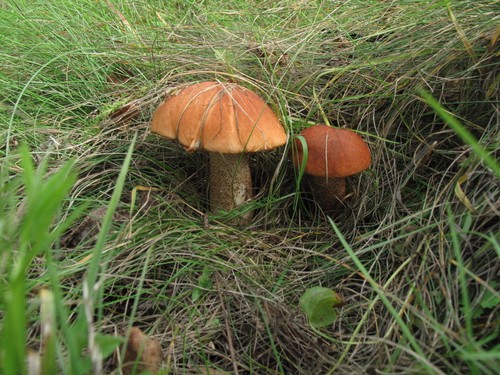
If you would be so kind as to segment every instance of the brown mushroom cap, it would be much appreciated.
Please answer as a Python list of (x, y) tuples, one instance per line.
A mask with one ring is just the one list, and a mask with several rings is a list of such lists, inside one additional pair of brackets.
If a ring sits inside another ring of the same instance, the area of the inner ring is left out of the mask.
[[(300, 132), (307, 144), (308, 155), (304, 172), (310, 175), (322, 177), (346, 177), (360, 172), (368, 168), (371, 163), (371, 156), (369, 148), (362, 138), (352, 131), (319, 124), (310, 127)], [(303, 148), (300, 139), (295, 140), (296, 149), (293, 156), (294, 165), (300, 167), (304, 156)]]
[(124, 355), (122, 371), (124, 375), (147, 372), (152, 372), (156, 373), (160, 369), (163, 358), (163, 353), (160, 343), (156, 340), (149, 337), (137, 327), (132, 327), (127, 341)]
[(163, 104), (155, 111), (152, 121), (151, 131), (167, 138), (176, 139), (189, 151), (200, 149), (211, 152), (228, 153), (255, 152), (273, 149), (286, 143), (286, 134), (276, 115), (259, 96), (250, 90), (233, 83), (223, 83), (212, 81), (208, 81), (186, 86), (167, 98)]

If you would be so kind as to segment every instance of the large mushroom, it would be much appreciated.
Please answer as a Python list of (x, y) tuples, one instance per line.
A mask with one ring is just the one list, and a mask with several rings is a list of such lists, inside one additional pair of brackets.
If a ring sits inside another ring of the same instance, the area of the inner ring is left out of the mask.
[[(346, 182), (345, 177), (356, 174), (368, 168), (371, 163), (371, 154), (367, 145), (361, 137), (351, 130), (330, 127), (322, 124), (305, 128), (295, 140), (295, 146), (293, 152), (293, 163), (297, 169), (304, 168), (304, 173), (308, 175), (313, 189), (313, 195), (325, 212), (333, 211), (346, 196)], [(302, 140), (307, 144), (307, 152), (304, 151)]]
[[(209, 176), (210, 206), (212, 212), (231, 211), (253, 197), (252, 179), (246, 153), (270, 150), (285, 144), (287, 139), (285, 131), (270, 107), (255, 93), (234, 83), (225, 83), (209, 81), (189, 85), (177, 90), (166, 99), (154, 113), (151, 126), (151, 131), (169, 139), (177, 139), (188, 152), (201, 150), (209, 152)], [(253, 213), (247, 211), (242, 221), (249, 220)]]

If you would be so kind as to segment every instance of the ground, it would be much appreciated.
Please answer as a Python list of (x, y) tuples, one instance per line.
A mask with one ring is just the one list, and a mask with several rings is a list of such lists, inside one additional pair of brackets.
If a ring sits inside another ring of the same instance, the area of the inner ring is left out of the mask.
[[(42, 373), (79, 374), (120, 371), (124, 338), (133, 325), (160, 344), (164, 355), (160, 373), (199, 374), (376, 374), (380, 373), (495, 374), (499, 365), (498, 326), (499, 215), (498, 6), (494, 1), (393, 2), (381, 1), (168, 1), (88, 1), (17, 1), (0, 5), (0, 82), (0, 158), (0, 373), (15, 374), (27, 364), (40, 366)], [(230, 225), (234, 213), (210, 215), (207, 200), (207, 154), (184, 152), (182, 146), (149, 133), (151, 115), (169, 92), (178, 85), (211, 79), (236, 82), (256, 92), (269, 103), (288, 132), (289, 143), (274, 151), (250, 156), (256, 198), (243, 207), (256, 213), (249, 225)], [(346, 201), (335, 212), (322, 212), (306, 181), (290, 162), (290, 142), (303, 129), (317, 123), (355, 130), (369, 145), (373, 160), (369, 170), (348, 179)], [(315, 327), (300, 307), (300, 298), (310, 287), (327, 287), (344, 296), (335, 321), (326, 327)]]

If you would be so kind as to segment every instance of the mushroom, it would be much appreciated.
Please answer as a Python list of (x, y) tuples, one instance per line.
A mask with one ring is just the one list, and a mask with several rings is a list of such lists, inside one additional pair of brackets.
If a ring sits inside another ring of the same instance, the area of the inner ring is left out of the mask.
[[(285, 144), (287, 139), (286, 133), (275, 114), (257, 94), (234, 83), (225, 83), (209, 81), (189, 85), (177, 90), (164, 101), (153, 115), (151, 131), (169, 139), (177, 139), (189, 153), (199, 149), (209, 152), (209, 196), (211, 212), (231, 211), (253, 197), (252, 179), (246, 153), (270, 150)], [(248, 221), (253, 213), (248, 211), (242, 218), (242, 222)]]
[(122, 372), (125, 375), (147, 372), (155, 373), (159, 371), (163, 358), (163, 353), (160, 343), (156, 340), (148, 336), (137, 327), (132, 327), (128, 337), (123, 362)]
[(330, 127), (322, 124), (318, 124), (305, 129), (300, 134), (307, 146), (307, 154), (303, 151), (303, 146), (300, 136), (296, 138), (293, 153), (293, 162), (296, 168), (302, 168), (303, 160), (306, 154), (304, 173), (308, 175), (313, 189), (313, 195), (325, 212), (332, 211), (346, 196), (346, 182), (345, 177), (358, 173), (368, 168), (371, 163), (371, 156), (369, 148), (362, 138), (351, 130)]

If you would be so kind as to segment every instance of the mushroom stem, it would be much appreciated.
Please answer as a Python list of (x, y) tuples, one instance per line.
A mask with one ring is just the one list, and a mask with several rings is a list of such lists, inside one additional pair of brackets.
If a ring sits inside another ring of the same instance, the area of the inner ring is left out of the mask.
[[(216, 213), (219, 211), (230, 211), (239, 206), (248, 200), (253, 198), (252, 183), (251, 173), (246, 154), (223, 154), (213, 152), (209, 154), (209, 172), (210, 208), (212, 213)], [(252, 212), (250, 211), (241, 216), (239, 223), (247, 223), (252, 217)]]
[(343, 201), (346, 193), (346, 180), (342, 177), (337, 178), (329, 177), (308, 176), (310, 184), (312, 188), (313, 196), (325, 213), (331, 212), (338, 208), (340, 203)]

